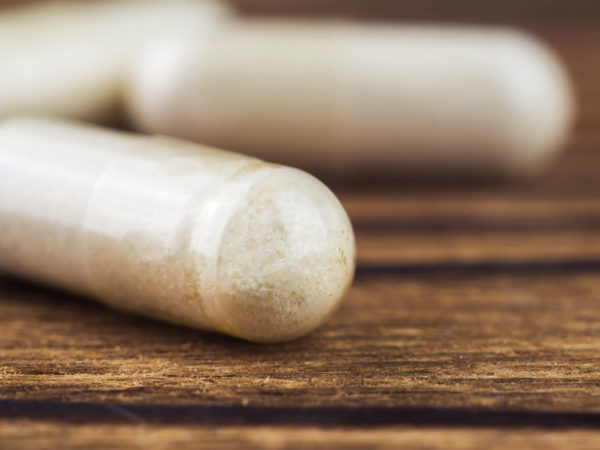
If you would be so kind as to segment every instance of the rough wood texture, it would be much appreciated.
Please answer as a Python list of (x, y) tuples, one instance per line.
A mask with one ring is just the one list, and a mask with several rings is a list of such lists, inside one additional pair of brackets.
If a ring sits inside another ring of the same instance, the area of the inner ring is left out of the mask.
[(451, 444), (466, 448), (537, 444), (557, 448), (574, 439), (591, 448), (600, 442), (596, 427), (600, 422), (600, 353), (600, 191), (595, 171), (600, 163), (599, 152), (573, 151), (545, 177), (529, 183), (458, 186), (371, 186), (368, 191), (341, 187), (341, 196), (357, 224), (359, 267), (356, 282), (345, 304), (326, 326), (307, 338), (281, 345), (260, 346), (122, 314), (62, 293), (7, 279), (0, 286), (0, 441), (11, 447), (39, 447), (117, 444), (123, 446), (206, 444), (286, 447), (388, 445), (440, 448)]
[(0, 311), (2, 334), (0, 354), (2, 365), (1, 406), (32, 405), (45, 401), (168, 405), (278, 407), (404, 407), (530, 409), (549, 411), (593, 411), (600, 402), (598, 375), (600, 336), (600, 289), (596, 267), (582, 270), (516, 268), (488, 272), (470, 268), (464, 270), (449, 268), (437, 271), (395, 271), (361, 273), (344, 307), (327, 325), (309, 337), (283, 345), (259, 346), (220, 336), (175, 327), (109, 311), (100, 306), (24, 285), (3, 284)]
[(20, 421), (0, 424), (0, 433), (5, 437), (4, 444), (10, 447), (44, 450), (59, 447), (130, 449), (135, 448), (145, 449), (150, 448), (168, 449), (177, 448), (209, 448), (214, 449), (247, 448), (254, 449), (267, 448), (271, 449), (290, 448), (306, 449), (325, 448), (345, 448), (361, 450), (365, 449), (392, 448), (444, 449), (455, 448), (478, 450), (483, 448), (490, 449), (522, 448), (539, 446), (544, 449), (576, 448), (581, 450), (596, 449), (594, 443), (597, 436), (595, 432), (586, 430), (558, 431), (533, 429), (519, 430), (508, 433), (501, 429), (449, 429), (436, 427), (414, 428), (382, 428), (370, 433), (358, 429), (338, 428), (334, 429), (281, 427), (212, 427), (152, 426), (141, 425), (123, 426), (87, 425), (76, 427), (66, 425)]
[[(567, 62), (576, 79), (583, 110), (569, 151), (549, 173), (535, 180), (509, 183), (396, 182), (365, 181), (355, 185), (333, 184), (352, 217), (357, 233), (359, 267), (356, 282), (341, 310), (321, 330), (301, 340), (281, 345), (261, 346), (122, 314), (62, 292), (0, 277), (0, 448), (167, 448), (180, 447), (319, 448), (505, 448), (509, 447), (596, 448), (600, 446), (600, 269), (600, 63), (600, 8), (589, 2), (531, 1), (530, 19), (540, 4), (548, 6), (531, 27), (549, 38)], [(375, 2), (399, 16), (403, 3)], [(320, 6), (331, 9), (336, 1), (322, 1)], [(367, 9), (366, 2), (353, 2), (355, 8)]]

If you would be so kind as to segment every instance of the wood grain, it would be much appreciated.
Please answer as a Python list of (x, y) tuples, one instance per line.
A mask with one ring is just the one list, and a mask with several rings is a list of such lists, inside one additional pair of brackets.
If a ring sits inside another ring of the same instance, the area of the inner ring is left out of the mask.
[(600, 442), (600, 131), (600, 8), (595, 1), (562, 2), (549, 0), (475, 2), (471, 0), (407, 2), (237, 0), (247, 12), (341, 13), (366, 18), (496, 23), (523, 26), (547, 40), (566, 63), (576, 86), (581, 112), (567, 153), (546, 173), (532, 180), (396, 180), (328, 181), (351, 215), (357, 236), (358, 266), (356, 281), (340, 311), (318, 331), (298, 341), (261, 347), (216, 334), (196, 331), (112, 311), (88, 300), (19, 280), (0, 277), (0, 448), (306, 448), (566, 448), (599, 448)]
[(507, 445), (560, 447), (573, 438), (589, 449), (600, 444), (597, 428), (600, 423), (600, 232), (600, 192), (595, 172), (600, 163), (600, 151), (576, 150), (566, 154), (550, 173), (532, 182), (480, 184), (368, 184), (363, 187), (336, 186), (356, 225), (359, 254), (358, 278), (341, 310), (322, 328), (306, 338), (281, 345), (261, 346), (122, 314), (77, 297), (12, 279), (2, 279), (0, 290), (0, 448), (103, 446), (192, 446), (196, 439), (214, 446), (285, 447), (352, 446), (438, 448), (450, 445), (469, 449), (484, 445), (497, 449)]
[(492, 429), (480, 429), (412, 428), (400, 427), (369, 430), (351, 428), (325, 429), (315, 427), (299, 429), (292, 427), (218, 427), (147, 426), (143, 425), (127, 426), (87, 425), (76, 427), (51, 423), (17, 421), (0, 424), (0, 434), (5, 437), (4, 444), (13, 448), (34, 448), (41, 450), (56, 448), (109, 448), (118, 449), (141, 448), (208, 448), (212, 449), (231, 448), (307, 449), (324, 448), (374, 449), (383, 448), (444, 449), (450, 448), (480, 450), (478, 449), (535, 448), (553, 449), (576, 448), (582, 450), (597, 448), (598, 432), (587, 430), (560, 431), (533, 429), (518, 430), (508, 433), (504, 430)]
[(216, 335), (193, 331), (120, 314), (88, 302), (25, 285), (6, 283), (2, 285), (0, 311), (2, 335), (0, 342), (1, 375), (0, 400), (88, 402), (129, 404), (210, 405), (284, 407), (345, 406), (375, 407), (504, 408), (570, 411), (596, 411), (600, 401), (597, 366), (600, 362), (600, 291), (597, 269), (572, 274), (560, 269), (545, 271), (514, 270), (480, 274), (465, 270), (360, 275), (343, 308), (327, 325), (307, 338), (281, 345), (259, 346)]

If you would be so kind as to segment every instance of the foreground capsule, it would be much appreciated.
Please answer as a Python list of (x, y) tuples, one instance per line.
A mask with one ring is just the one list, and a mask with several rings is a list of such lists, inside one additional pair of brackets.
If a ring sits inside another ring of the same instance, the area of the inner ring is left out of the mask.
[(352, 281), (355, 254), (353, 234), (347, 215), (335, 196), (318, 180), (299, 170), (265, 163), (253, 158), (167, 138), (135, 136), (66, 122), (21, 117), (0, 123), (0, 269), (16, 275), (42, 281), (96, 298), (117, 308), (202, 329), (215, 330), (260, 343), (293, 339), (316, 329), (335, 309)]
[(105, 122), (113, 120), (120, 106), (124, 72), (141, 47), (157, 35), (176, 29), (192, 28), (199, 32), (208, 32), (230, 17), (229, 10), (220, 4), (205, 0), (112, 0), (64, 1), (38, 2), (26, 6), (3, 8), (0, 14), (0, 118), (26, 113), (46, 114)]
[(223, 147), (326, 174), (348, 175), (363, 174), (489, 174), (508, 175), (534, 173), (559, 149), (569, 131), (573, 113), (571, 89), (561, 65), (550, 52), (534, 38), (512, 30), (468, 27), (421, 27), (319, 22), (289, 22), (272, 20), (241, 23), (220, 30), (219, 35), (207, 40), (195, 39), (184, 33), (152, 43), (131, 74), (128, 98), (129, 111), (142, 130), (164, 133)]

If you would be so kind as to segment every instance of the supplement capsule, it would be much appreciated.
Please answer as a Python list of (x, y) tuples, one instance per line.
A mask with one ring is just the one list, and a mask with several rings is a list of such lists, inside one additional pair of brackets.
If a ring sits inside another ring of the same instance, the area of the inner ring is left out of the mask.
[(475, 174), (520, 175), (535, 171), (559, 149), (568, 132), (573, 115), (571, 88), (561, 65), (545, 47), (531, 37), (513, 30), (469, 27), (428, 27), (259, 20), (225, 27), (211, 40), (193, 39), (183, 33), (178, 37), (170, 36), (151, 44), (132, 70), (128, 91), (128, 108), (139, 128), (220, 146), (326, 174), (344, 175), (367, 174)]
[(26, 113), (39, 113), (106, 122), (111, 120), (120, 107), (124, 72), (142, 46), (157, 35), (176, 29), (194, 28), (198, 32), (208, 32), (229, 17), (229, 12), (223, 5), (208, 1), (180, 0), (96, 0), (83, 2), (79, 1), (42, 2), (22, 7), (3, 8), (0, 15), (0, 118)]
[(138, 136), (48, 119), (16, 118), (0, 123), (0, 270), (51, 284), (92, 297), (117, 308), (184, 325), (222, 332), (256, 342), (274, 342), (296, 338), (316, 328), (334, 311), (351, 282), (354, 270), (355, 250), (352, 228), (346, 213), (334, 195), (314, 177), (295, 169), (266, 163), (257, 159), (164, 137)]

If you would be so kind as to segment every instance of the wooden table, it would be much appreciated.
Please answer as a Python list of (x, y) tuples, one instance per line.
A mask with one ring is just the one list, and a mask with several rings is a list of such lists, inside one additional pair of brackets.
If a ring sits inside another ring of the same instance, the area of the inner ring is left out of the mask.
[(0, 448), (153, 447), (326, 447), (505, 448), (513, 446), (592, 448), (600, 447), (600, 154), (600, 21), (536, 23), (532, 28), (552, 41), (569, 65), (578, 85), (582, 113), (568, 152), (549, 173), (536, 180), (510, 183), (367, 183), (333, 186), (352, 217), (358, 241), (358, 268), (355, 284), (339, 312), (316, 333), (289, 344), (262, 346), (122, 314), (66, 294), (10, 279), (0, 280)]

